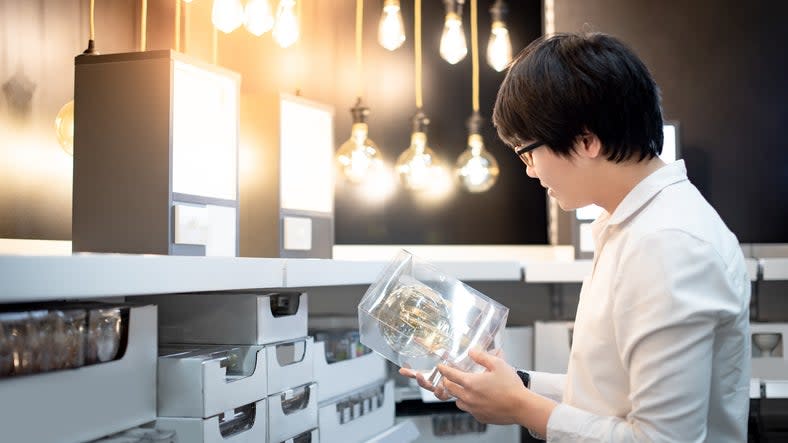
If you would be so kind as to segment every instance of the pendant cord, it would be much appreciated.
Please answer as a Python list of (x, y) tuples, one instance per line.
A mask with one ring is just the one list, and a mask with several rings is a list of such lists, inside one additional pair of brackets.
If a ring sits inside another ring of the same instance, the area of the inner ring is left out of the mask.
[(174, 17), (175, 21), (174, 30), (174, 48), (176, 51), (180, 51), (180, 30), (181, 8), (181, 0), (175, 0), (175, 12)]
[(415, 0), (414, 29), (415, 76), (416, 107), (421, 110), (423, 106), (422, 87), (422, 68), (421, 64), (422, 60), (421, 35), (421, 0)]
[(479, 113), (479, 71), (478, 48), (478, 21), (477, 0), (471, 0), (471, 32), (472, 54), (472, 108), (475, 113)]
[(90, 5), (89, 9), (90, 17), (89, 25), (90, 29), (89, 34), (89, 40), (94, 41), (95, 39), (95, 23), (94, 19), (95, 9), (95, 0), (90, 0)]
[(361, 98), (363, 94), (363, 82), (362, 78), (363, 74), (362, 51), (363, 17), (363, 0), (356, 0), (356, 12), (355, 35), (355, 46), (356, 68), (356, 74), (357, 98)]
[(147, 0), (142, 0), (141, 3), (140, 33), (140, 51), (146, 51), (146, 40), (147, 18)]

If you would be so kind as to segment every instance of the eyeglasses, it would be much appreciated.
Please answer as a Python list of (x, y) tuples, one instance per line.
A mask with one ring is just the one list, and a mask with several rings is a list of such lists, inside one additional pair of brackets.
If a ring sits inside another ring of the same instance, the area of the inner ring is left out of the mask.
[(529, 168), (534, 166), (532, 154), (532, 151), (546, 143), (541, 141), (537, 141), (530, 144), (524, 146), (520, 146), (516, 147), (514, 151), (520, 158)]

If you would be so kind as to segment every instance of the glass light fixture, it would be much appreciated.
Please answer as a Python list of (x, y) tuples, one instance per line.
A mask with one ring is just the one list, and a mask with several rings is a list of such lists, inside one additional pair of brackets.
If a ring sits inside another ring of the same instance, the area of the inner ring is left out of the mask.
[(230, 33), (242, 25), (244, 20), (244, 9), (240, 0), (214, 0), (212, 8), (212, 23), (217, 29), (225, 33)]
[(300, 32), (298, 18), (295, 12), (296, 0), (280, 0), (277, 10), (275, 24), (273, 28), (273, 37), (281, 48), (286, 48), (292, 45), (298, 40)]
[(485, 149), (482, 137), (479, 133), (482, 120), (478, 112), (474, 112), (468, 123), (469, 128), (468, 147), (459, 157), (457, 161), (456, 170), (457, 175), (464, 188), (473, 193), (478, 193), (487, 191), (496, 183), (499, 173), (499, 168), (497, 162), (493, 156)]
[(440, 43), (440, 53), (441, 57), (451, 64), (455, 64), (462, 60), (467, 54), (467, 45), (464, 31), (462, 23), (462, 5), (465, 0), (444, 0), (446, 7), (446, 12), (445, 21)]
[(490, 11), (492, 18), (492, 27), (487, 49), (487, 60), (489, 65), (499, 72), (503, 71), (509, 64), (512, 59), (512, 46), (510, 36), (504, 20), (507, 9), (503, 0), (496, 0)]
[(361, 185), (359, 189), (359, 194), (367, 201), (373, 203), (381, 203), (387, 200), (395, 191), (395, 180), (392, 169), (381, 160), (378, 159), (372, 162), (368, 170), (366, 179)]
[(249, 0), (244, 9), (244, 25), (249, 32), (256, 36), (260, 36), (273, 28), (274, 22), (271, 6), (268, 0)]
[(400, 4), (399, 0), (385, 0), (378, 30), (378, 42), (386, 49), (392, 51), (400, 47), (406, 39), (403, 20), (401, 13)]
[(61, 107), (55, 118), (55, 126), (57, 139), (62, 149), (68, 154), (73, 156), (74, 121), (74, 101), (71, 100)]
[(339, 167), (344, 177), (353, 183), (362, 183), (369, 177), (376, 162), (381, 162), (378, 145), (368, 137), (368, 128), (366, 120), (369, 113), (369, 109), (363, 106), (360, 97), (356, 104), (351, 110), (353, 121), (350, 138), (345, 142), (341, 146), (337, 152), (336, 159)]
[(439, 164), (434, 152), (427, 144), (426, 130), (429, 120), (423, 112), (419, 110), (413, 119), (413, 129), (410, 146), (400, 155), (396, 163), (395, 170), (399, 177), (400, 181), (406, 188), (419, 191), (428, 189), (433, 183), (436, 177), (440, 172)]

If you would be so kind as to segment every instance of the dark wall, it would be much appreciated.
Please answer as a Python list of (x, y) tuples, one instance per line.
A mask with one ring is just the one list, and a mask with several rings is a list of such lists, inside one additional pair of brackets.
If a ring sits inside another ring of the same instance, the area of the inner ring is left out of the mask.
[(555, 0), (556, 30), (560, 32), (587, 30), (605, 32), (622, 38), (644, 59), (662, 90), (664, 117), (680, 122), (683, 154), (690, 178), (720, 214), (742, 243), (788, 242), (788, 152), (785, 141), (785, 127), (788, 117), (788, 31), (784, 24), (788, 13), (788, 3), (773, 1), (704, 0), (659, 2), (643, 0)]
[[(432, 204), (425, 203), (408, 191), (400, 188), (388, 202), (373, 205), (358, 198), (354, 187), (339, 181), (336, 195), (336, 243), (345, 244), (547, 244), (545, 194), (537, 182), (528, 178), (520, 161), (498, 139), (490, 120), (497, 89), (504, 76), (487, 65), (485, 56), (490, 24), (489, 8), (493, 1), (479, 0), (480, 102), (481, 113), (486, 120), (483, 135), (486, 146), (497, 159), (501, 171), (498, 182), (488, 193), (472, 194), (458, 189), (443, 202)], [(413, 44), (413, 1), (402, 1), (407, 39), (402, 47), (392, 52), (383, 49), (376, 41), (380, 5), (366, 1), (364, 32), (365, 102), (372, 109), (369, 121), (370, 136), (380, 147), (387, 162), (392, 165), (409, 144), (411, 128), (410, 118), (415, 112)], [(465, 123), (472, 111), (471, 95), (470, 10), (466, 1), (463, 19), (470, 50), (466, 58), (453, 66), (439, 57), (439, 43), (444, 19), (444, 6), (439, 0), (423, 1), (423, 82), (424, 108), (431, 121), (428, 133), (429, 143), (445, 164), (453, 165), (466, 146), (467, 134)], [(351, 121), (349, 110), (355, 99), (352, 14), (345, 14), (348, 21), (340, 25), (348, 31), (340, 33), (336, 57), (339, 68), (336, 101), (336, 141), (338, 146), (349, 138)], [(541, 34), (541, 0), (513, 0), (508, 2), (510, 10), (508, 22), (515, 53)]]

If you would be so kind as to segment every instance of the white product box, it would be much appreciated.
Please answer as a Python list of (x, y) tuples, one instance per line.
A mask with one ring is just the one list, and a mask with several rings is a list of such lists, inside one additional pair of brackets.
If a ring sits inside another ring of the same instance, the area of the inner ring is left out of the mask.
[(317, 386), (314, 382), (307, 385), (296, 387), (268, 397), (268, 423), (268, 442), (282, 442), (307, 431), (318, 427)]
[(534, 338), (534, 327), (526, 326), (528, 327), (506, 327), (503, 334), (503, 356), (506, 362), (517, 369), (528, 370), (533, 370)]
[[(319, 407), (319, 418), (320, 432), (324, 442), (360, 443), (380, 434), (394, 425), (395, 410), (394, 391), (394, 380), (389, 380), (383, 384), (383, 393), (382, 402), (378, 407), (373, 397), (370, 410), (364, 411), (365, 406), (361, 401), (352, 406), (344, 405), (347, 400), (364, 395), (364, 390), (380, 388), (379, 384), (366, 387), (334, 402)], [(344, 414), (346, 408), (353, 411), (348, 414)], [(359, 416), (347, 416), (351, 414), (356, 414)], [(350, 419), (343, 423), (343, 419)]]
[[(267, 400), (263, 399), (229, 412), (208, 418), (181, 418), (159, 417), (156, 421), (156, 428), (164, 430), (175, 430), (177, 435), (177, 441), (185, 443), (258, 443), (266, 441), (267, 425)], [(232, 418), (227, 418), (232, 414), (236, 416)]]
[(315, 380), (319, 386), (319, 396), (318, 401), (320, 405), (328, 400), (341, 395), (347, 394), (355, 390), (386, 378), (387, 374), (387, 361), (374, 352), (357, 357), (332, 363), (327, 363), (325, 349), (325, 342), (320, 341), (314, 343), (314, 370)]
[(154, 420), (156, 416), (156, 386), (157, 312), (155, 306), (138, 306), (129, 309), (128, 326), (128, 340), (125, 352), (119, 360), (78, 368), (31, 375), (4, 378), (0, 380), (0, 431), (2, 442), (59, 443), (66, 441), (86, 441), (124, 430)]
[(312, 337), (305, 337), (297, 340), (267, 345), (266, 350), (268, 377), (268, 393), (277, 393), (287, 390), (295, 386), (300, 386), (315, 381), (313, 355), (314, 357), (314, 343)]
[(420, 434), (418, 441), (421, 443), (470, 443), (491, 442), (498, 443), (519, 443), (521, 440), (520, 427), (516, 425), (486, 425), (484, 431), (480, 432), (458, 430), (456, 434), (452, 434), (446, 430), (439, 429), (441, 425), (439, 423), (447, 419), (441, 417), (444, 414), (435, 414), (431, 415), (427, 415), (396, 417), (398, 423), (409, 420), (414, 423)]
[(386, 430), (367, 440), (366, 443), (409, 443), (415, 441), (419, 436), (419, 432), (415, 424), (410, 420), (398, 421), (398, 423)]
[[(168, 355), (160, 356), (158, 362), (158, 417), (182, 417), (207, 418), (242, 405), (248, 404), (268, 396), (266, 351), (263, 346), (221, 347), (191, 347), (185, 344), (183, 349), (172, 349), (167, 351)], [(219, 353), (223, 350), (230, 350), (237, 361), (228, 368), (217, 357), (211, 358), (210, 353)], [(228, 369), (233, 373), (228, 376)]]
[(240, 291), (234, 292), (188, 294), (142, 297), (148, 302), (159, 304), (159, 325), (160, 343), (232, 344), (240, 345), (266, 344), (289, 340), (307, 335), (308, 298), (306, 293), (292, 292), (261, 292)]
[(573, 330), (573, 322), (535, 322), (534, 327), (534, 370), (543, 372), (560, 373), (564, 373), (567, 371)]
[[(750, 328), (752, 352), (752, 358), (751, 377), (769, 380), (788, 380), (788, 349), (786, 349), (786, 343), (788, 340), (788, 323), (751, 323)], [(759, 346), (766, 346), (773, 345), (773, 349), (762, 351)]]

